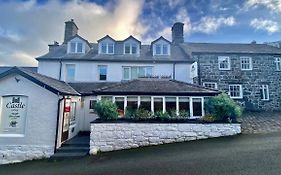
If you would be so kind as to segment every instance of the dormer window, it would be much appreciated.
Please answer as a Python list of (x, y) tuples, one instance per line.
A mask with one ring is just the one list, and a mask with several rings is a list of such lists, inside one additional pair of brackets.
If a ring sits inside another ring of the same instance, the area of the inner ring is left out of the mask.
[(155, 55), (168, 55), (169, 54), (168, 49), (169, 45), (168, 47), (168, 44), (155, 44)]
[(157, 39), (151, 43), (151, 47), (153, 55), (154, 56), (166, 56), (170, 55), (171, 45), (170, 41), (169, 41), (163, 37), (161, 35), (161, 37)]
[(138, 52), (138, 45), (134, 43), (126, 43), (124, 47), (124, 53), (127, 54), (137, 54)]
[(100, 52), (102, 54), (114, 54), (114, 44), (112, 43), (101, 43)]
[(69, 53), (83, 53), (83, 43), (81, 42), (70, 42), (70, 46)]

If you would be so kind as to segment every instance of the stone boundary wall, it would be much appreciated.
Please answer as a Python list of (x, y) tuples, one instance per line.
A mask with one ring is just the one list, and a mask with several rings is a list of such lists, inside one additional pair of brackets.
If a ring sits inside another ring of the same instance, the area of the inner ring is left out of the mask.
[(18, 146), (12, 145), (1, 145), (0, 148), (0, 164), (4, 164), (20, 162), (27, 160), (40, 159), (44, 158), (48, 158), (52, 155), (54, 154), (54, 147), (50, 146), (38, 145), (22, 145)]
[(99, 151), (103, 152), (126, 149), (135, 148), (144, 146), (164, 144), (166, 143), (181, 142), (200, 139), (204, 139), (216, 137), (235, 135), (241, 133), (241, 124), (238, 123), (234, 124), (201, 124), (179, 123), (91, 123), (90, 148), (90, 154), (95, 154)]

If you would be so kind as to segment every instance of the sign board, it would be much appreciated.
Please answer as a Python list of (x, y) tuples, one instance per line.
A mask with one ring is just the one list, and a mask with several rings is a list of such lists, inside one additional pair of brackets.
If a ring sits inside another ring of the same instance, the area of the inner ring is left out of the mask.
[(27, 96), (16, 95), (13, 95), (9, 96), (3, 96), (2, 99), (2, 110), (0, 120), (0, 133), (3, 134), (24, 134), (26, 120), (27, 108)]
[(197, 62), (193, 62), (195, 63), (191, 64), (190, 70), (190, 74), (191, 78), (194, 78), (198, 76), (198, 66)]

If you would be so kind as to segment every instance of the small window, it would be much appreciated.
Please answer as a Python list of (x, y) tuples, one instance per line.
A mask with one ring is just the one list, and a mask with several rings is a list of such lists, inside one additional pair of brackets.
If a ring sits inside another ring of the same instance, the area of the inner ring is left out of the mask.
[(108, 52), (109, 54), (113, 54), (114, 52), (114, 44), (113, 43), (109, 43), (108, 46)]
[(252, 58), (250, 57), (242, 57), (240, 58), (241, 70), (252, 70)]
[(144, 66), (133, 66), (131, 67), (123, 67), (123, 80), (129, 80), (133, 79), (144, 78), (153, 76), (153, 67), (147, 66), (148, 67)]
[(281, 71), (281, 58), (277, 57), (279, 58), (275, 58), (276, 69), (277, 71)]
[(155, 51), (156, 55), (161, 55), (161, 45), (160, 44), (156, 44), (155, 48), (156, 50)]
[(99, 72), (99, 80), (104, 81), (108, 80), (107, 79), (107, 66), (98, 66)]
[(94, 113), (95, 111), (95, 106), (97, 102), (97, 100), (90, 100), (89, 107), (90, 113)]
[(265, 101), (269, 100), (269, 90), (268, 85), (261, 85), (261, 99)]
[(208, 88), (217, 89), (217, 83), (211, 82), (205, 82), (204, 81), (203, 86)]
[(230, 57), (225, 56), (222, 56), (218, 57), (219, 70), (230, 70)]
[(243, 98), (242, 85), (229, 85), (229, 94), (231, 98), (236, 99), (241, 99)]
[(70, 82), (74, 81), (75, 79), (75, 65), (73, 64), (66, 64), (66, 70), (65, 74), (66, 72), (65, 81)]
[(146, 77), (152, 77), (153, 73), (152, 67), (146, 67)]

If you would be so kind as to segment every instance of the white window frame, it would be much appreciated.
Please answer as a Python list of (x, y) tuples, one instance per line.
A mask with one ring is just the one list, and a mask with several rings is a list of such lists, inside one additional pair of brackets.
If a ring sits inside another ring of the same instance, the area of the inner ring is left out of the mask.
[[(74, 100), (70, 102), (70, 108), (71, 106), (70, 111), (70, 116), (69, 117), (70, 125), (72, 125), (76, 124), (77, 120), (77, 104), (78, 104), (76, 100)], [(71, 119), (73, 119), (72, 116), (73, 118), (72, 113), (72, 103), (75, 103), (75, 109), (74, 116), (74, 120)]]
[[(244, 57), (240, 57), (240, 66), (241, 70), (252, 70), (253, 66), (252, 61), (252, 57), (242, 56)], [(243, 68), (243, 64), (249, 64), (249, 68), (247, 69)], [(249, 59), (249, 63), (242, 63), (243, 59)]]
[(270, 100), (269, 99), (269, 86), (267, 85), (261, 85), (261, 87), (262, 95), (261, 93), (262, 97), (261, 100), (266, 101)]
[[(231, 70), (231, 60), (229, 56), (218, 56), (218, 64), (219, 70)], [(222, 68), (220, 67), (220, 63), (222, 60), (223, 59), (227, 59), (228, 63), (227, 65), (229, 66), (226, 68)]]
[[(113, 55), (115, 52), (115, 44), (110, 42), (103, 42), (99, 43), (99, 54), (106, 54)], [(111, 45), (113, 45), (113, 53), (109, 53), (109, 45), (113, 44)], [(106, 47), (106, 53), (103, 53), (102, 50), (102, 45), (105, 45)]]
[[(190, 112), (190, 119), (194, 119), (203, 117), (204, 115), (205, 117), (204, 104), (204, 97), (198, 97), (194, 96), (194, 97), (189, 97)], [(201, 99), (201, 104), (202, 116), (194, 116), (193, 113), (194, 113), (193, 108), (193, 100), (194, 98), (197, 99)]]
[[(170, 48), (169, 44), (164, 43), (166, 44), (155, 43), (153, 47), (153, 55), (159, 56), (162, 55), (166, 56), (166, 55), (170, 55)], [(167, 48), (167, 53), (165, 54), (163, 52), (163, 47), (166, 46)], [(160, 53), (157, 53), (156, 50), (157, 46), (160, 46)]]
[[(230, 84), (229, 87), (229, 96), (233, 99), (242, 99), (243, 97), (243, 92), (242, 85), (240, 84)], [(239, 96), (238, 96), (234, 97), (236, 96), (231, 96), (230, 87), (233, 86), (239, 87)]]
[[(126, 55), (135, 55), (139, 54), (139, 44), (133, 43), (124, 43), (124, 48), (123, 53)], [(133, 46), (136, 46), (136, 53), (132, 53), (132, 50)], [(129, 46), (129, 53), (126, 53), (125, 50), (126, 46)]]
[[(71, 42), (70, 41), (68, 48), (69, 46), (68, 53), (76, 53), (78, 54), (85, 53), (85, 44), (82, 42), (76, 42), (78, 41), (74, 42), (75, 41)], [(82, 48), (81, 52), (78, 52), (78, 44), (82, 44)], [(71, 45), (74, 44), (75, 44), (75, 48), (74, 52), (71, 50)]]
[(276, 71), (281, 71), (281, 57), (275, 57), (275, 63)]
[[(153, 76), (154, 68), (153, 66), (122, 66), (122, 80), (131, 80), (132, 79), (131, 72), (131, 68), (133, 67), (137, 67), (137, 72), (139, 75), (139, 69), (142, 67), (146, 68), (144, 69), (145, 71), (145, 76), (147, 73), (147, 68), (151, 68), (152, 70), (152, 74)], [(125, 79), (124, 76), (124, 68), (129, 68), (129, 79)]]
[[(106, 65), (98, 65), (98, 81), (107, 81), (108, 77), (108, 66)], [(102, 68), (106, 68), (106, 79), (105, 80), (101, 80), (100, 77), (100, 69)]]
[(155, 110), (154, 112), (154, 98), (162, 98), (162, 106), (163, 110), (162, 111), (164, 114), (166, 106), (165, 96), (151, 96), (151, 110), (154, 115)]
[(214, 89), (218, 89), (218, 86), (216, 82), (203, 82), (203, 86), (209, 88), (213, 88), (207, 85), (209, 84), (210, 86), (211, 84), (214, 85)]
[[(124, 116), (125, 116), (127, 105), (127, 96), (113, 96), (112, 102), (115, 103), (117, 97), (118, 98), (123, 98), (124, 100), (124, 107), (123, 112), (124, 110)], [(120, 116), (119, 115), (119, 117), (120, 117)]]

